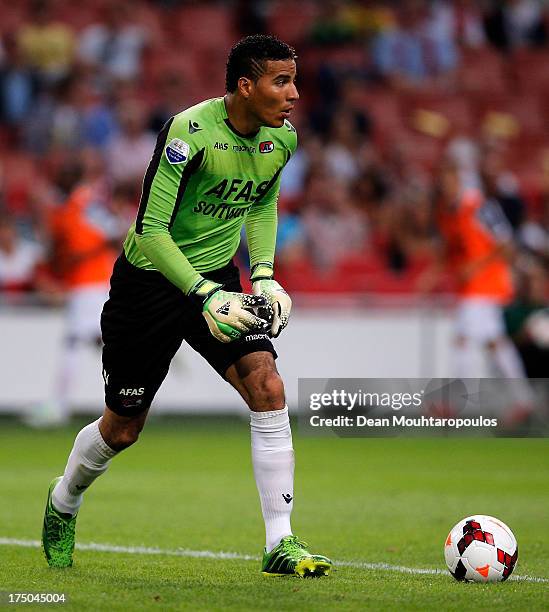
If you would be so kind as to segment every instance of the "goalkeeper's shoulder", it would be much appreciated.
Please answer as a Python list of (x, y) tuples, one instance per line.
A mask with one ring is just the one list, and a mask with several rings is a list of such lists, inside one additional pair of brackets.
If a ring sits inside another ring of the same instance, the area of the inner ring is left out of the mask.
[(287, 120), (285, 120), (283, 126), (279, 128), (272, 128), (270, 129), (275, 145), (284, 148), (288, 153), (288, 158), (295, 153), (297, 146), (297, 132), (295, 127)]
[(183, 110), (172, 117), (171, 122), (170, 135), (181, 139), (187, 142), (197, 141), (202, 143), (206, 141), (220, 119), (219, 105), (220, 103), (220, 98), (214, 98), (199, 103)]

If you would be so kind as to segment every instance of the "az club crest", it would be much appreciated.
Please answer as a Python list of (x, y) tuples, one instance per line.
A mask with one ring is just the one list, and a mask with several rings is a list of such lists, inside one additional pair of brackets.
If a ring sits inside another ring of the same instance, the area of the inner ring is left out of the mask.
[(259, 152), (263, 154), (269, 153), (273, 151), (274, 149), (274, 143), (271, 141), (264, 141), (259, 144)]

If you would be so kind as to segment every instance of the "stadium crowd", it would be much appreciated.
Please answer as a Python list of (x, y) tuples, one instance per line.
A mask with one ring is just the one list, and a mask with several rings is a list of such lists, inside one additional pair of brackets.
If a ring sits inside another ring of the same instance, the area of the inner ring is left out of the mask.
[[(546, 300), (546, 272), (549, 259), (549, 88), (548, 10), (541, 0), (472, 1), (468, 0), (375, 0), (187, 2), (183, 0), (103, 0), (75, 3), (65, 0), (26, 0), (0, 4), (0, 298), (31, 291), (54, 302), (76, 283), (98, 281), (104, 266), (89, 266), (80, 276), (73, 271), (83, 262), (115, 255), (137, 208), (142, 178), (154, 145), (156, 132), (171, 115), (202, 99), (224, 93), (224, 54), (237, 37), (253, 32), (273, 32), (297, 47), (301, 100), (292, 119), (298, 130), (301, 145), (282, 178), (277, 270), (290, 291), (408, 293), (420, 291), (422, 273), (437, 255), (438, 234), (432, 210), (442, 159), (457, 165), (464, 186), (478, 189), (501, 205), (512, 227), (516, 247), (513, 261), (524, 300)], [(529, 277), (536, 277), (537, 296), (528, 295)], [(451, 279), (437, 288), (451, 291)]]

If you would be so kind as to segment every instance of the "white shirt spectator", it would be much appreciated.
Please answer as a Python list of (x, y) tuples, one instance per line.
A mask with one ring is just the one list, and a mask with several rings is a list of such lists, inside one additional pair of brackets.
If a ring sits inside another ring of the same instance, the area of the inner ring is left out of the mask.
[(20, 287), (28, 284), (32, 281), (35, 269), (42, 256), (42, 250), (37, 244), (24, 240), (18, 240), (12, 251), (5, 251), (0, 248), (0, 292), (3, 288)]
[(78, 54), (83, 61), (90, 64), (104, 66), (112, 78), (127, 80), (135, 79), (139, 73), (142, 52), (147, 42), (147, 35), (143, 28), (137, 25), (128, 25), (116, 30), (111, 30), (101, 23), (87, 27), (82, 34)]
[(109, 164), (112, 178), (117, 182), (130, 182), (138, 180), (141, 181), (144, 175), (154, 150), (156, 140), (154, 135), (149, 132), (144, 132), (136, 136), (130, 136), (122, 134), (114, 138), (108, 152)]

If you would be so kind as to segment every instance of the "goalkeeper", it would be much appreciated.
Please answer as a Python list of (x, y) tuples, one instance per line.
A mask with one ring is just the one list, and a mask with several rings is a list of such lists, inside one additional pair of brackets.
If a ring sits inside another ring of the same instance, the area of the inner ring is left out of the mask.
[[(255, 35), (243, 39), (232, 48), (226, 63), (226, 96), (201, 102), (171, 118), (161, 131), (145, 177), (137, 217), (126, 238), (123, 251), (114, 266), (109, 299), (102, 312), (103, 355), (106, 407), (102, 417), (79, 431), (62, 477), (51, 481), (46, 507), (42, 541), (48, 564), (62, 568), (72, 565), (75, 523), (85, 490), (108, 468), (111, 458), (137, 441), (152, 402), (183, 339), (241, 394), (251, 411), (251, 439), (253, 467), (267, 533), (262, 568), (264, 574), (325, 575), (332, 566), (328, 558), (311, 554), (291, 531), (290, 518), (293, 505), (294, 453), (283, 384), (275, 365), (276, 353), (269, 337), (276, 337), (287, 326), (292, 300), (273, 278), (277, 217), (277, 200), (282, 170), (297, 147), (297, 135), (288, 118), (297, 99), (295, 50), (272, 36)], [(243, 294), (233, 257), (237, 249), (243, 224), (248, 238), (253, 295)]]

